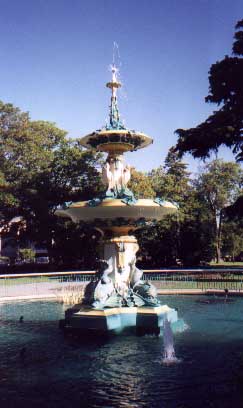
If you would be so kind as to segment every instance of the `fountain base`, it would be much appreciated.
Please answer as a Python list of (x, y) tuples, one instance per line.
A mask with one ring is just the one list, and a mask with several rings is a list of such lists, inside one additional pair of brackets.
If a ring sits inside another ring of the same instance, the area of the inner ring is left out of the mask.
[(72, 332), (76, 332), (100, 334), (104, 334), (113, 333), (118, 334), (122, 332), (132, 331), (132, 332), (140, 335), (149, 334), (154, 334), (159, 335), (163, 330), (163, 324), (165, 317), (170, 321), (171, 325), (174, 330), (179, 323), (179, 322), (176, 310), (171, 308), (166, 305), (153, 307), (122, 307), (106, 308), (102, 310), (93, 309), (82, 305), (75, 305), (75, 306), (67, 310), (65, 314), (65, 319), (61, 321), (61, 326), (65, 331)]

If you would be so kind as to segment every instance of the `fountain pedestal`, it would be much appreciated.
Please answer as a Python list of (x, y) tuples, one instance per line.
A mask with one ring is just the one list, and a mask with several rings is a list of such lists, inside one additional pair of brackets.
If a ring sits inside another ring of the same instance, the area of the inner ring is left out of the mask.
[(109, 266), (110, 271), (109, 276), (112, 280), (117, 290), (121, 292), (125, 291), (128, 287), (132, 277), (131, 274), (131, 265), (133, 261), (136, 257), (136, 253), (139, 248), (137, 240), (134, 236), (124, 235), (119, 235), (113, 237), (109, 239), (104, 239), (102, 243), (103, 249), (103, 258)]
[(63, 328), (67, 331), (75, 331), (81, 333), (87, 333), (102, 334), (128, 332), (134, 332), (137, 334), (154, 334), (159, 335), (163, 329), (163, 324), (165, 317), (170, 321), (172, 328), (176, 329), (179, 323), (177, 313), (177, 311), (171, 308), (166, 305), (154, 307), (125, 307), (107, 308), (103, 310), (95, 310), (91, 308), (86, 308), (81, 305), (75, 305), (74, 307), (66, 311), (65, 319), (63, 322)]

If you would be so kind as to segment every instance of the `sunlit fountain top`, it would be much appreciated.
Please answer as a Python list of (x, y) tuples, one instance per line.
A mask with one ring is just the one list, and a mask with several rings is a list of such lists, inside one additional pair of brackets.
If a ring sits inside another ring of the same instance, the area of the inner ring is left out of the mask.
[(81, 139), (81, 144), (87, 148), (109, 153), (102, 169), (102, 180), (107, 190), (98, 197), (85, 201), (69, 203), (55, 212), (59, 216), (71, 218), (73, 222), (77, 223), (81, 221), (87, 222), (101, 233), (101, 239), (102, 257), (104, 262), (97, 273), (97, 280), (91, 283), (86, 293), (84, 303), (95, 308), (120, 307), (138, 307), (144, 305), (157, 307), (159, 302), (156, 296), (156, 289), (150, 283), (142, 281), (142, 272), (136, 266), (136, 253), (139, 247), (135, 236), (131, 235), (132, 231), (147, 225), (151, 225), (160, 220), (167, 214), (174, 213), (178, 209), (174, 204), (160, 198), (152, 199), (137, 199), (129, 188), (129, 182), (131, 175), (130, 166), (125, 164), (123, 154), (127, 151), (133, 151), (146, 146), (152, 143), (152, 139), (146, 135), (126, 128), (120, 119), (117, 101), (117, 91), (121, 84), (118, 78), (118, 70), (113, 62), (111, 69), (111, 81), (105, 85), (111, 90), (111, 101), (109, 119), (109, 123), (101, 129), (93, 132)]
[(117, 100), (117, 92), (121, 85), (119, 78), (119, 71), (114, 63), (110, 66), (111, 76), (111, 81), (105, 85), (111, 90), (111, 99), (109, 117), (109, 123), (105, 125), (102, 129), (94, 131), (81, 139), (80, 143), (87, 148), (108, 153), (105, 164), (102, 169), (102, 180), (107, 189), (104, 195), (91, 200), (73, 203), (68, 203), (68, 208), (65, 206), (57, 210), (56, 214), (65, 217), (69, 217), (75, 222), (83, 221), (93, 222), (103, 230), (108, 228), (110, 230), (112, 220), (113, 227), (123, 231), (131, 231), (139, 227), (160, 219), (167, 214), (176, 211), (177, 207), (172, 203), (159, 198), (154, 199), (136, 199), (132, 191), (127, 186), (131, 177), (130, 166), (126, 165), (124, 159), (124, 153), (128, 151), (134, 151), (151, 144), (153, 140), (148, 136), (140, 132), (126, 128), (120, 118)]
[(106, 84), (107, 87), (111, 89), (111, 100), (109, 116), (109, 123), (100, 129), (93, 132), (82, 138), (81, 143), (85, 147), (109, 153), (120, 154), (127, 151), (133, 151), (147, 146), (153, 142), (151, 138), (143, 133), (126, 128), (120, 118), (117, 99), (117, 91), (122, 85), (118, 78), (119, 71), (114, 62), (111, 66), (111, 81)]

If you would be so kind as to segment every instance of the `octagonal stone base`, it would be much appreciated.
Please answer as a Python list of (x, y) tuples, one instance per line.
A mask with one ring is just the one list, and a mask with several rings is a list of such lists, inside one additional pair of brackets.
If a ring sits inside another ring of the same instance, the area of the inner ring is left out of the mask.
[(91, 308), (86, 308), (81, 305), (75, 305), (75, 306), (67, 310), (65, 314), (65, 319), (61, 321), (61, 326), (65, 331), (72, 332), (78, 332), (86, 334), (107, 334), (111, 333), (118, 334), (122, 332), (131, 332), (139, 335), (150, 334), (154, 334), (158, 335), (162, 332), (164, 319), (166, 318), (170, 321), (172, 329), (175, 331), (182, 325), (182, 321), (178, 319), (177, 311), (171, 308), (166, 305), (154, 307), (125, 307), (107, 308), (103, 310), (95, 310)]

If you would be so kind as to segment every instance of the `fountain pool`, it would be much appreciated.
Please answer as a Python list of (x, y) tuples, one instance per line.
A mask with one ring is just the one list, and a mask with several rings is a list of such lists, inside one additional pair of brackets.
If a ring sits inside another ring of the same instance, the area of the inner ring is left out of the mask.
[[(236, 298), (234, 303), (199, 303), (206, 297), (190, 296), (162, 296), (161, 303), (178, 308), (179, 312), (188, 326), (186, 331), (174, 335), (176, 355), (182, 362), (167, 366), (161, 363), (163, 356), (163, 337), (116, 336), (106, 340), (97, 338), (93, 341), (83, 342), (72, 337), (65, 337), (58, 327), (58, 320), (63, 317), (66, 306), (53, 302), (21, 302), (0, 304), (0, 408), (13, 406), (16, 408), (25, 406), (38, 407), (130, 407), (164, 407), (169, 408), (232, 407), (235, 403), (239, 408), (243, 403), (243, 298)], [(22, 324), (18, 321), (21, 315), (25, 318)]]

